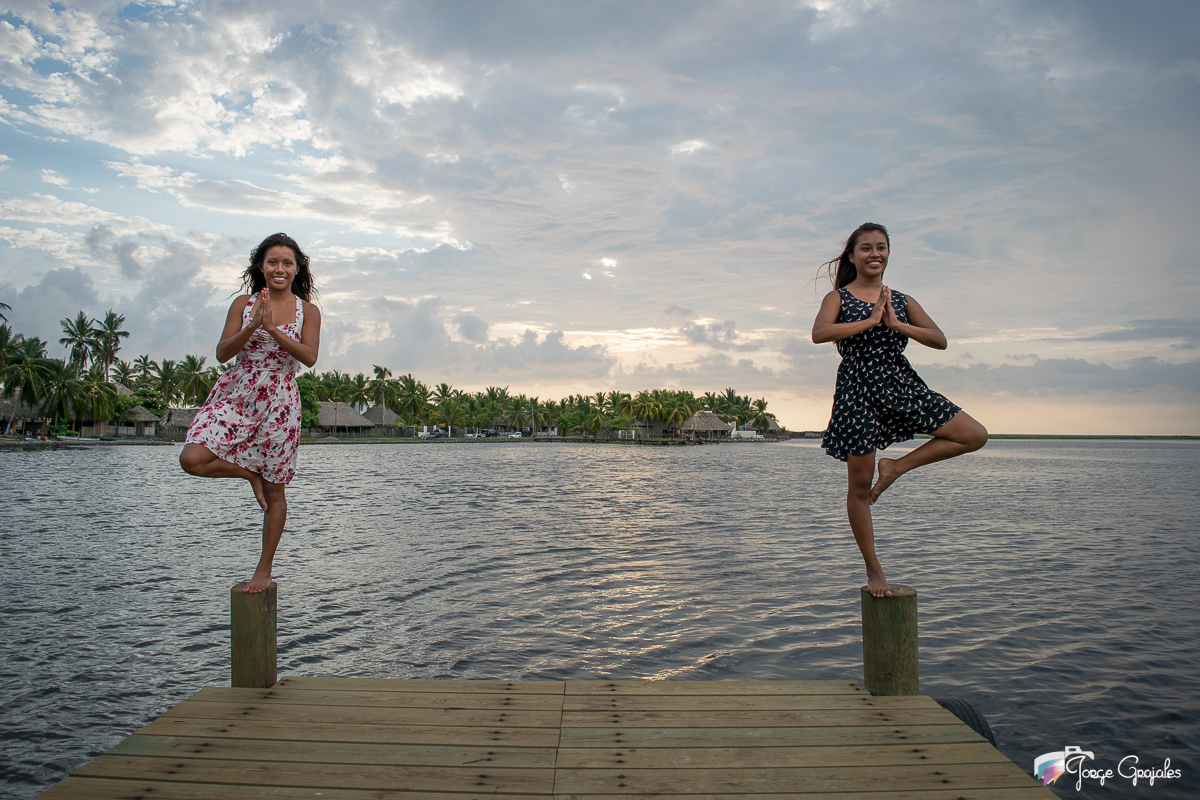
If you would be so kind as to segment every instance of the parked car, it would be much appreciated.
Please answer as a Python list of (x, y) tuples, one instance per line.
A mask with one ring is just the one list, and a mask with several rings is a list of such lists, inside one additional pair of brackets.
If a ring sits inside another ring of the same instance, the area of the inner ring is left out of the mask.
[(508, 438), (513, 439), (519, 439), (524, 438), (522, 432), (513, 432), (508, 434)]
[(427, 438), (448, 438), (449, 436), (448, 432), (444, 430), (440, 429), (434, 429), (429, 432)]

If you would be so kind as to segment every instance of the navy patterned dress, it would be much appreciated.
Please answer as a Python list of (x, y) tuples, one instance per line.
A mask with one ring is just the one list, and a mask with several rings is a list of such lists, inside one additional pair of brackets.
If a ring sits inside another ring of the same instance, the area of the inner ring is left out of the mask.
[[(828, 454), (845, 462), (848, 455), (866, 455), (895, 443), (912, 439), (916, 433), (931, 433), (950, 421), (961, 409), (942, 395), (929, 389), (903, 355), (909, 337), (881, 323), (872, 328), (836, 342), (842, 361), (838, 369), (832, 416), (821, 445)], [(839, 290), (841, 302), (837, 323), (855, 322), (870, 318), (875, 305), (859, 300), (846, 287)], [(899, 321), (907, 323), (907, 296), (892, 289), (892, 304)]]

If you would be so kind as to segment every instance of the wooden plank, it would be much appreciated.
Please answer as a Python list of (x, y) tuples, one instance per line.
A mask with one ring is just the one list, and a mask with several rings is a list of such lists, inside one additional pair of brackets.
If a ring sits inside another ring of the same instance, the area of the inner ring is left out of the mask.
[(789, 681), (783, 680), (761, 681), (664, 681), (652, 680), (630, 681), (584, 681), (572, 680), (565, 682), (566, 695), (608, 694), (655, 695), (734, 695), (739, 696), (816, 694), (820, 695), (839, 694), (851, 695), (856, 694), (869, 695), (861, 685), (854, 681)]
[(732, 695), (618, 696), (570, 695), (563, 700), (562, 706), (565, 711), (592, 711), (615, 710), (670, 711), (774, 710), (863, 709), (891, 710), (910, 709), (942, 709), (932, 698), (917, 696), (873, 697), (867, 695), (774, 695), (740, 696)]
[(924, 766), (954, 764), (1010, 763), (1007, 758), (985, 742), (961, 744), (782, 747), (638, 748), (563, 748), (559, 750), (556, 763), (558, 768), (587, 769), (609, 768), (622, 770), (679, 768), (694, 769), (816, 767), (855, 767), (865, 764), (876, 766)]
[(215, 718), (241, 718), (248, 720), (302, 722), (429, 725), (479, 726), (484, 727), (535, 727), (558, 728), (561, 713), (548, 711), (498, 711), (459, 709), (419, 709), (300, 705), (249, 705), (237, 703), (199, 702), (187, 700), (164, 713), (162, 717)]
[(134, 734), (107, 752), (111, 755), (140, 756), (172, 758), (177, 757), (284, 762), (330, 763), (426, 766), (469, 766), (485, 764), (498, 767), (554, 768), (557, 750), (550, 748), (459, 747), (428, 745), (404, 745), (369, 743), (348, 743), (259, 740), (240, 739), (236, 740), (193, 737), (152, 736)]
[(246, 718), (204, 719), (171, 716), (157, 718), (136, 733), (146, 735), (209, 737), (213, 739), (251, 739), (291, 741), (449, 745), (467, 746), (556, 747), (559, 741), (558, 728), (510, 728), (459, 726), (429, 726), (394, 724), (381, 725), (346, 723), (253, 721)]
[[(736, 795), (747, 800), (1060, 800), (1057, 796), (1047, 789), (1034, 787), (1028, 788), (974, 789), (944, 789), (905, 791), (881, 790), (877, 792), (818, 793), (802, 792), (788, 792), (764, 794), (757, 793)], [(622, 794), (555, 794), (555, 800), (628, 800), (639, 795)], [(659, 794), (653, 795), (655, 800), (730, 800), (730, 795), (726, 794)]]
[(187, 700), (197, 702), (231, 702), (252, 705), (263, 705), (272, 703), (317, 705), (365, 706), (383, 708), (438, 708), (559, 711), (563, 702), (563, 695), (507, 693), (458, 693), (456, 683), (441, 693), (421, 692), (345, 691), (284, 688), (276, 687), (269, 689), (245, 689), (226, 687), (205, 687)]
[(882, 724), (913, 725), (929, 724), (936, 725), (954, 724), (959, 720), (941, 707), (934, 709), (905, 709), (893, 711), (882, 711), (851, 709), (843, 710), (781, 711), (670, 712), (644, 711), (562, 712), (562, 727), (687, 727), (691, 728), (712, 727), (726, 728), (749, 727), (810, 727), (877, 726)]
[(44, 794), (49, 798), (162, 798), (166, 800), (269, 800), (319, 795), (324, 800), (461, 800), (499, 794), (512, 800), (554, 796), (560, 800), (613, 800), (652, 795), (660, 800), (713, 800), (740, 797), (774, 800), (1055, 800), (1051, 793), (927, 697), (872, 697), (853, 681), (691, 682), (610, 681), (395, 681), (368, 679), (286, 678), (270, 690), (205, 688)]
[[(304, 797), (318, 797), (322, 800), (484, 800), (485, 796), (478, 792), (465, 793), (343, 789), (324, 787), (292, 787), (282, 788), (255, 786), (235, 786), (223, 784), (201, 784), (154, 781), (69, 777), (38, 796), (42, 800), (293, 800)], [(546, 800), (548, 794), (509, 794), (497, 795), (505, 800)]]
[(870, 726), (835, 728), (827, 727), (733, 728), (623, 728), (618, 731), (600, 727), (563, 729), (559, 746), (565, 748), (610, 747), (615, 744), (639, 748), (667, 747), (674, 748), (702, 748), (718, 746), (801, 747), (824, 745), (846, 746), (888, 744), (978, 743), (986, 740), (956, 720), (955, 724), (908, 726)]
[(344, 678), (331, 677), (285, 676), (276, 686), (331, 691), (372, 691), (434, 693), (443, 692), (450, 688), (456, 693), (478, 693), (482, 694), (513, 693), (528, 695), (564, 695), (565, 683), (561, 681), (541, 680), (517, 680), (513, 681), (493, 680), (407, 679)]
[(860, 765), (852, 769), (822, 767), (816, 768), (718, 769), (703, 770), (683, 769), (632, 770), (596, 769), (556, 769), (555, 786), (558, 794), (614, 794), (711, 793), (732, 796), (750, 793), (775, 793), (803, 789), (811, 793), (863, 791), (897, 791), (939, 788), (969, 789), (978, 788), (1036, 788), (1037, 783), (1009, 761), (1003, 764), (939, 765), (935, 767), (892, 766), (884, 767)]
[(290, 763), (286, 764), (233, 760), (173, 759), (103, 755), (71, 774), (82, 777), (112, 778), (256, 786), (358, 789), (365, 790), (447, 791), (452, 792), (551, 794), (554, 782), (554, 769), (497, 769), (489, 767), (429, 767)]

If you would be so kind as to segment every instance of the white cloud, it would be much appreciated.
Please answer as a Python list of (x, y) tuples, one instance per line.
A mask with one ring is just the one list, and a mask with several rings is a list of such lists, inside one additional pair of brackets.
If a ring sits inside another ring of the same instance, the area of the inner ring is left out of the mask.
[(709, 146), (703, 141), (693, 139), (677, 143), (670, 147), (670, 152), (674, 155), (691, 155)]
[[(1108, 364), (1119, 373), (1136, 351), (1173, 365), (1196, 343), (1186, 334), (1200, 280), (1179, 237), (1200, 197), (1200, 162), (1193, 149), (1198, 71), (1187, 24), (1163, 24), (1165, 14), (1193, 20), (1197, 11), (1012, 5), (832, 0), (742, 7), (716, 2), (614, 9), (609, 15), (543, 5), (535, 14), (483, 4), (466, 16), (437, 7), (366, 3), (237, 6), (221, 0), (135, 7), (16, 4), (0, 23), (0, 147), (7, 180), (45, 180), (59, 192), (90, 192), (88, 204), (32, 193), (0, 199), (0, 236), (15, 259), (0, 278), (19, 293), (56, 269), (85, 270), (99, 298), (146, 303), (146, 336), (186, 302), (203, 306), (233, 288), (239, 266), (264, 227), (303, 232), (324, 282), (329, 347), (321, 365), (366, 369), (374, 348), (456, 376), (500, 376), (507, 365), (530, 378), (553, 352), (586, 380), (697, 380), (827, 396), (837, 363), (831, 348), (803, 346), (814, 311), (812, 276), (856, 224), (874, 218), (893, 230), (892, 283), (916, 296), (952, 337), (947, 354), (909, 348), (919, 367), (958, 381), (952, 368), (977, 364), (999, 376), (1005, 349), (1035, 352), (1042, 369), (1019, 374), (1058, 380), (1047, 364)], [(43, 163), (19, 144), (28, 138), (54, 139), (73, 159)], [(183, 256), (193, 261), (176, 296), (156, 283)], [(54, 303), (71, 271), (35, 292), (39, 303)], [(114, 148), (105, 173), (84, 141)], [(211, 347), (212, 331), (197, 331), (193, 350)]]
[(41, 173), (41, 178), (42, 182), (53, 185), (64, 187), (68, 186), (69, 182), (68, 178), (55, 170), (42, 168)]

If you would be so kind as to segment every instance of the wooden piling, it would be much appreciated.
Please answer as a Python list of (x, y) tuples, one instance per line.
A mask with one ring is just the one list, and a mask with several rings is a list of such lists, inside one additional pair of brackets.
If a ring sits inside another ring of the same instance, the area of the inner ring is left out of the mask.
[(265, 592), (247, 593), (242, 591), (243, 583), (235, 584), (231, 590), (231, 686), (237, 688), (269, 688), (277, 683), (277, 584), (273, 580)]
[(917, 594), (912, 587), (891, 584), (892, 597), (883, 598), (873, 597), (864, 585), (861, 590), (862, 629), (864, 672), (864, 687), (874, 696), (919, 695)]

